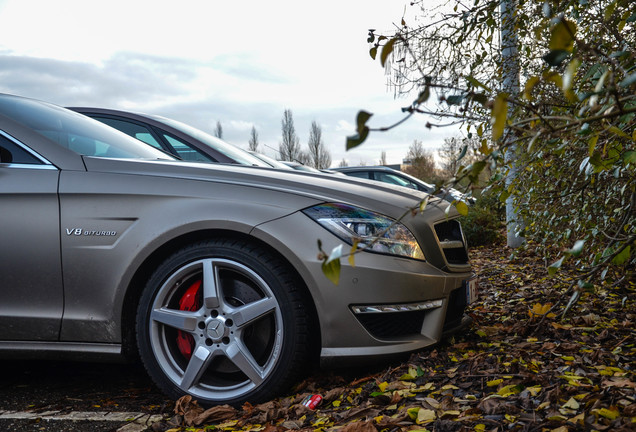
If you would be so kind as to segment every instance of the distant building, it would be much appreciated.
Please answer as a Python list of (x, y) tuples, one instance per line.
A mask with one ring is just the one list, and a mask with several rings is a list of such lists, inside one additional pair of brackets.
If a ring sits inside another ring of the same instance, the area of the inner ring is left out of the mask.
[(408, 167), (412, 166), (412, 161), (409, 159), (403, 159), (399, 169), (401, 171), (403, 171)]

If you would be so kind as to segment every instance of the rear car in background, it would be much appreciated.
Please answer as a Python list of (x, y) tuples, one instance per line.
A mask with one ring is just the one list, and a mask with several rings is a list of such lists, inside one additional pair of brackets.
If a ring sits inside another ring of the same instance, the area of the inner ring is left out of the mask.
[(384, 166), (353, 166), (351, 167), (343, 167), (333, 168), (332, 170), (351, 176), (364, 179), (372, 180), (404, 187), (424, 192), (435, 195), (450, 202), (462, 201), (469, 205), (475, 204), (475, 198), (467, 195), (460, 191), (453, 188), (437, 191), (436, 186), (425, 182), (415, 177), (400, 171)]
[[(433, 199), (423, 211), (397, 220), (426, 195), (412, 190), (370, 184), (348, 177), (240, 165), (185, 163), (86, 116), (44, 102), (0, 94), (0, 308), (0, 357), (116, 360), (140, 357), (153, 381), (171, 398), (190, 395), (205, 405), (256, 403), (281, 394), (317, 364), (343, 364), (415, 351), (435, 343), (467, 322), (463, 311), (475, 293), (475, 281), (457, 214), (444, 201)], [(346, 251), (354, 243), (365, 249), (355, 255), (355, 267), (344, 258), (337, 286), (324, 275), (315, 242), (319, 239), (327, 252), (343, 244)]]
[(242, 149), (193, 127), (169, 118), (155, 115), (101, 108), (87, 107), (70, 107), (70, 109), (99, 121), (125, 133), (130, 136), (185, 161), (238, 164), (271, 167), (272, 165)]

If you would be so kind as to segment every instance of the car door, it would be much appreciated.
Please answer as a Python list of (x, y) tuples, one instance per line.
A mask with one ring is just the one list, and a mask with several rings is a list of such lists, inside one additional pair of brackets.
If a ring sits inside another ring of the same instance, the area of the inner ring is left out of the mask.
[(59, 173), (57, 169), (0, 131), (0, 340), (25, 340), (52, 341), (58, 339), (63, 309), (63, 296), (60, 243), (59, 207), (57, 194)]

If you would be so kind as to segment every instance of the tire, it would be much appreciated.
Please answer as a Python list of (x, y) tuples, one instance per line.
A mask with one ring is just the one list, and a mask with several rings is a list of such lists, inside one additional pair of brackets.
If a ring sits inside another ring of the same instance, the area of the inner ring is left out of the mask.
[(216, 239), (188, 246), (175, 253), (159, 266), (142, 292), (136, 320), (138, 346), (141, 358), (150, 376), (167, 395), (175, 399), (187, 394), (207, 406), (223, 403), (238, 405), (247, 401), (254, 403), (269, 399), (285, 390), (299, 377), (308, 360), (309, 342), (306, 308), (299, 287), (299, 283), (287, 264), (265, 249), (243, 240)]

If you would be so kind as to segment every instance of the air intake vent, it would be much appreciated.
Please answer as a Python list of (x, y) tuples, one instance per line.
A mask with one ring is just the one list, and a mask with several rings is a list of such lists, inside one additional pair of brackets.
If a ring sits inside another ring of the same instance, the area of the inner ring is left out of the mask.
[(463, 265), (468, 264), (468, 256), (460, 223), (456, 220), (450, 220), (439, 223), (435, 225), (435, 231), (443, 253), (446, 260), (449, 265)]

